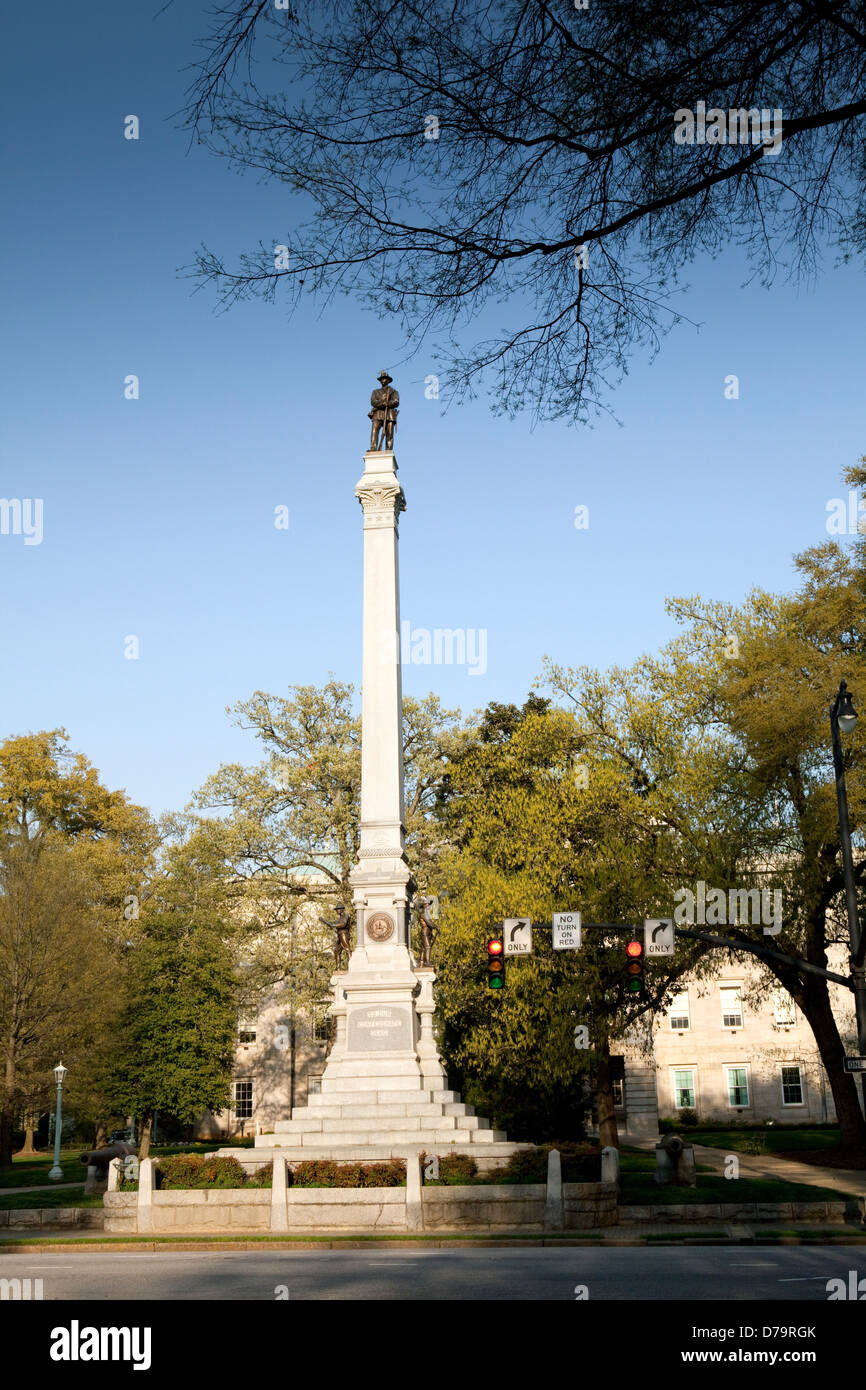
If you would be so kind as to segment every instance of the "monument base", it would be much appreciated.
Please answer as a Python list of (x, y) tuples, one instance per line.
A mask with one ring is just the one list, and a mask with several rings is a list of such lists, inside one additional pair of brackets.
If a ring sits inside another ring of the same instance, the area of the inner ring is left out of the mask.
[(495, 1129), (449, 1088), (432, 1032), (434, 969), (370, 970), (366, 961), (354, 959), (348, 971), (332, 977), (337, 1035), (325, 1068), (320, 1093), (310, 1096), (305, 1106), (293, 1108), (290, 1118), (275, 1123), (273, 1132), (255, 1138), (255, 1164), (267, 1162), (277, 1151), (292, 1162), (319, 1158), (370, 1161), (407, 1156), (422, 1150), (430, 1154), (469, 1153), (485, 1168), (496, 1166), (527, 1145), (508, 1143), (506, 1133)]

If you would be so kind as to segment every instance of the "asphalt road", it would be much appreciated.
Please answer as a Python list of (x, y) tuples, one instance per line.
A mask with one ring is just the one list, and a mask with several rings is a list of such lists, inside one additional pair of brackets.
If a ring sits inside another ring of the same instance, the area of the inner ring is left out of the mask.
[(40, 1254), (35, 1250), (13, 1255), (0, 1253), (0, 1278), (43, 1279), (43, 1300), (277, 1300), (280, 1285), (289, 1300), (575, 1301), (577, 1286), (585, 1286), (589, 1300), (711, 1300), (826, 1301), (829, 1278), (866, 1277), (865, 1247), (735, 1247), (615, 1248), (425, 1250), (288, 1252), (279, 1251)]

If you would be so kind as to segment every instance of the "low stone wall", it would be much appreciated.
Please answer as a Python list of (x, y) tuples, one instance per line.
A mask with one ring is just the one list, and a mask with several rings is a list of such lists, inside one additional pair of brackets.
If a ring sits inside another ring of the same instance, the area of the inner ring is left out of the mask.
[(616, 1184), (560, 1184), (560, 1198), (551, 1202), (551, 1190), (546, 1184), (512, 1185), (422, 1186), (414, 1180), (401, 1188), (326, 1188), (240, 1189), (110, 1191), (105, 1194), (105, 1230), (111, 1234), (248, 1232), (331, 1233), (342, 1231), (389, 1232), (415, 1231), (540, 1232), (545, 1230), (586, 1229), (617, 1224)]
[(138, 1229), (137, 1216), (138, 1194), (134, 1192), (122, 1192), (108, 1190), (103, 1198), (104, 1210), (104, 1228), (107, 1233), (136, 1234)]
[(55, 1207), (44, 1208), (12, 1209), (0, 1210), (0, 1228), (27, 1229), (46, 1227), (75, 1227), (95, 1229), (103, 1229), (106, 1213), (99, 1208)]
[(684, 1204), (679, 1205), (659, 1204), (643, 1206), (622, 1206), (619, 1210), (619, 1222), (624, 1225), (638, 1224), (646, 1222), (696, 1223), (741, 1221), (794, 1220), (800, 1223), (817, 1222), (832, 1224), (844, 1222), (849, 1204), (842, 1202), (808, 1202), (798, 1203)]
[(501, 1230), (534, 1232), (545, 1230), (546, 1185), (541, 1184), (506, 1186), (430, 1186), (422, 1189), (423, 1230), (440, 1230), (485, 1229), (491, 1231)]
[(586, 1229), (616, 1225), (620, 1218), (618, 1214), (618, 1191), (616, 1182), (595, 1183), (563, 1183), (564, 1229)]

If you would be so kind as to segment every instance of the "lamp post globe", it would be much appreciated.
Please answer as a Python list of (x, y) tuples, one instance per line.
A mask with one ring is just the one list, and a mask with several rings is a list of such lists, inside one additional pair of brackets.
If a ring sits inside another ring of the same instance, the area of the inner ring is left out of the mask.
[(840, 686), (838, 709), (837, 715), (839, 726), (842, 732), (848, 734), (853, 731), (858, 717), (853, 705), (851, 693), (847, 689), (847, 684), (843, 681)]

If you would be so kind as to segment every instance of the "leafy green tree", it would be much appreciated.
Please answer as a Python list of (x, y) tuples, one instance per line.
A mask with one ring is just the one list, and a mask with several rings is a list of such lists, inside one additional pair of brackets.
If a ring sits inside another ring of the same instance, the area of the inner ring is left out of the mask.
[(15, 1116), (47, 1108), (53, 1100), (52, 1066), (62, 1059), (68, 1067), (67, 1104), (87, 1106), (85, 1077), (96, 1053), (107, 1041), (118, 995), (125, 906), (146, 877), (155, 843), (155, 828), (146, 812), (101, 784), (96, 770), (82, 755), (70, 753), (63, 729), (7, 738), (0, 746), (0, 1036), (3, 1053), (3, 1078), (0, 1099), (0, 1166), (10, 1163)]
[[(738, 926), (710, 927), (765, 962), (766, 972), (791, 994), (810, 1025), (829, 1080), (845, 1146), (855, 1149), (866, 1143), (866, 1132), (853, 1077), (844, 1071), (845, 1046), (833, 1008), (825, 971), (829, 947), (848, 945), (828, 708), (843, 677), (854, 692), (866, 690), (866, 538), (846, 549), (832, 538), (796, 559), (802, 583), (793, 595), (775, 596), (755, 589), (741, 606), (692, 599), (673, 599), (669, 606), (685, 631), (658, 656), (606, 673), (549, 667), (552, 688), (571, 699), (582, 736), (644, 789), (644, 799), (662, 837), (677, 847), (676, 868), (652, 895), (659, 915), (674, 915), (676, 889), (700, 879), (725, 891), (753, 885), (782, 891), (783, 923), (772, 940)], [(862, 828), (866, 822), (866, 739), (862, 720), (845, 742), (844, 756), (862, 921), (866, 867)], [(866, 486), (866, 467), (848, 469), (845, 480), (852, 489)], [(761, 956), (767, 945), (781, 958)]]
[(91, 1050), (105, 1040), (104, 1023), (111, 1016), (118, 990), (119, 966), (116, 953), (106, 940), (92, 904), (92, 884), (66, 843), (42, 841), (38, 853), (32, 844), (6, 846), (0, 865), (0, 1023), (3, 1045), (3, 1084), (0, 1114), (0, 1167), (10, 1166), (16, 1121), (50, 1107), (54, 1093), (52, 1067), (61, 1060), (69, 1069), (66, 1108), (73, 1113), (81, 1092), (84, 1064)]
[(589, 1086), (596, 1093), (602, 1141), (616, 1143), (609, 1058), (611, 1040), (631, 1038), (668, 995), (676, 979), (709, 958), (700, 944), (681, 953), (674, 966), (658, 962), (647, 968), (647, 996), (637, 1001), (625, 991), (622, 936), (587, 930), (581, 952), (554, 952), (549, 931), (536, 932), (532, 957), (506, 963), (506, 988), (498, 993), (487, 988), (485, 940), (508, 917), (528, 916), (539, 924), (550, 923), (552, 912), (580, 909), (587, 923), (640, 921), (682, 859), (681, 846), (660, 834), (646, 796), (631, 769), (599, 754), (571, 714), (532, 694), (523, 707), (490, 705), (475, 740), (452, 763), (439, 810), (454, 845), (442, 862), (443, 926), (437, 957), (442, 1043), (447, 1063), (465, 1090), (522, 1138), (569, 1138), (571, 1134), (550, 1132), (553, 1123), (577, 1127)]
[(192, 1123), (206, 1108), (217, 1111), (229, 1104), (239, 997), (235, 928), (221, 913), (224, 897), (218, 879), (190, 846), (184, 843), (174, 850), (151, 894), (127, 948), (123, 1006), (120, 1013), (117, 1045), (109, 1060), (106, 1082), (117, 1110), (137, 1116), (141, 1123), (140, 1157), (148, 1156), (155, 1112), (160, 1111), (184, 1123)]
[[(358, 853), (360, 809), (360, 719), (353, 709), (353, 686), (330, 679), (323, 687), (295, 686), (286, 698), (259, 692), (233, 709), (236, 724), (255, 733), (265, 754), (257, 766), (225, 765), (205, 783), (195, 798), (194, 843), (229, 867), (224, 882), (243, 941), (245, 986), (251, 998), (278, 986), (294, 1012), (321, 1008), (330, 1001), (333, 934), (318, 921), (341, 901), (351, 908), (350, 871)], [(454, 712), (443, 709), (437, 696), (422, 701), (406, 698), (403, 704), (407, 856), (417, 880), (423, 886), (441, 849), (442, 827), (431, 814), (450, 756), (468, 737)], [(218, 810), (219, 816), (200, 814)]]

